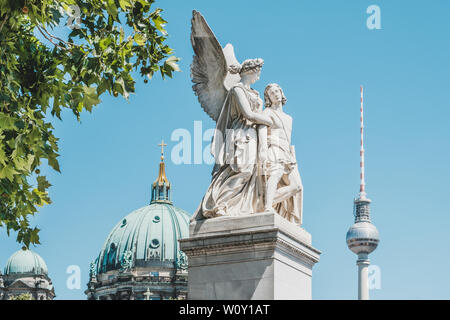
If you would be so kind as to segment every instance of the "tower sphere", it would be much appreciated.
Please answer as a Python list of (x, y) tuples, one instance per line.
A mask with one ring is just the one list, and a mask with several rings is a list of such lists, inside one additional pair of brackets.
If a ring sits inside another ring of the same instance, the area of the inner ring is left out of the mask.
[(350, 250), (356, 254), (364, 253), (369, 254), (377, 248), (379, 241), (379, 233), (376, 227), (371, 223), (367, 221), (360, 221), (353, 224), (349, 229), (346, 236), (346, 241), (348, 246)]

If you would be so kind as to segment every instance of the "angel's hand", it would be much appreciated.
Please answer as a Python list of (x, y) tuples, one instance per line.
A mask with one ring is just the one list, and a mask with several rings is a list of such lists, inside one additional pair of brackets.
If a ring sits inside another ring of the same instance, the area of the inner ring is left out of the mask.
[(237, 99), (239, 107), (244, 117), (248, 120), (256, 124), (261, 124), (269, 126), (272, 126), (273, 122), (268, 116), (262, 113), (253, 112), (251, 108), (247, 97), (243, 89), (239, 87), (236, 87), (232, 89)]
[(260, 122), (263, 122), (261, 123), (267, 126), (272, 128), (273, 124), (272, 118), (264, 114), (261, 114), (261, 117)]

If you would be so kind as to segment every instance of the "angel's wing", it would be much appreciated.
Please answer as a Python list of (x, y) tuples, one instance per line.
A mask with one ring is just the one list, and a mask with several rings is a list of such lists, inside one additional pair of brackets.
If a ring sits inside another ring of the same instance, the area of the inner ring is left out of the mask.
[[(227, 66), (235, 65), (239, 65), (239, 63), (236, 58), (234, 53), (234, 49), (232, 45), (232, 44), (229, 43), (224, 47), (223, 52), (226, 60)], [(225, 88), (228, 90), (234, 85), (238, 83), (241, 79), (239, 74), (232, 74), (228, 71), (224, 81)]]
[[(202, 15), (198, 12), (194, 10), (193, 12), (191, 32), (191, 42), (195, 53), (193, 61), (191, 65), (191, 77), (194, 84), (193, 89), (202, 107), (209, 116), (216, 121), (218, 118), (227, 94), (228, 85), (232, 80), (227, 79), (228, 69), (227, 59), (221, 46)], [(231, 53), (234, 58), (234, 53), (231, 45)]]

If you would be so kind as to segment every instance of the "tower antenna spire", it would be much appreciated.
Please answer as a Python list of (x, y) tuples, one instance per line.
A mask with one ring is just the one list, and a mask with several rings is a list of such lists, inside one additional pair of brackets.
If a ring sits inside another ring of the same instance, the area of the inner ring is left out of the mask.
[(364, 198), (366, 197), (365, 186), (365, 164), (364, 151), (365, 153), (364, 146), (364, 128), (363, 95), (363, 87), (361, 84), (360, 89), (360, 191), (359, 196), (360, 198)]

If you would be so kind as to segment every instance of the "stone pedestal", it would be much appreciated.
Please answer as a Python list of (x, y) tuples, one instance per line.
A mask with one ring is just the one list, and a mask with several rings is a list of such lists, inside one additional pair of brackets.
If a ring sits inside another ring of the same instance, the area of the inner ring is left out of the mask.
[(312, 266), (319, 261), (320, 252), (311, 246), (311, 235), (303, 229), (287, 221), (275, 213), (260, 213), (239, 217), (223, 217), (192, 222), (190, 226), (190, 238), (180, 240), (181, 248), (188, 257), (188, 299), (213, 300), (295, 299), (311, 299)]

